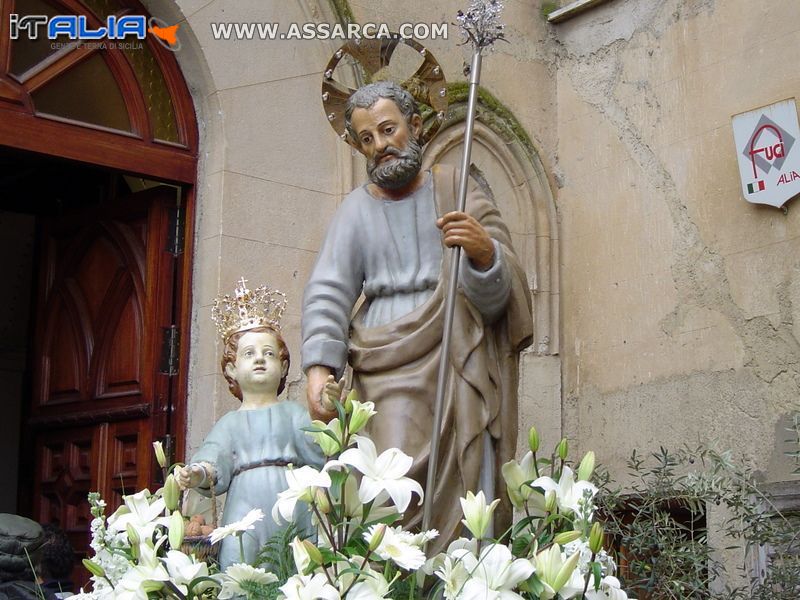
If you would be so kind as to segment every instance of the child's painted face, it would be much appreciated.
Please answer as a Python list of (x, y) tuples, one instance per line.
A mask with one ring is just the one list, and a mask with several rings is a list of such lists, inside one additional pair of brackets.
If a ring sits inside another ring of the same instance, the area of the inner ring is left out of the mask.
[(243, 393), (254, 392), (263, 393), (267, 391), (277, 391), (281, 378), (285, 375), (284, 367), (279, 357), (279, 346), (274, 334), (267, 332), (247, 332), (239, 339), (235, 362), (226, 364), (226, 373), (236, 380)]

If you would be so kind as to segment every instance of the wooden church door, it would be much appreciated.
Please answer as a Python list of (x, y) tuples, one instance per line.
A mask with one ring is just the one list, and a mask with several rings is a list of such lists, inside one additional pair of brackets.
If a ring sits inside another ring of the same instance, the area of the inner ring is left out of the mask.
[(164, 335), (172, 331), (178, 252), (170, 247), (182, 226), (176, 219), (176, 188), (161, 186), (119, 199), (105, 207), (44, 219), (40, 233), (40, 260), (34, 352), (32, 401), (27, 422), (32, 458), (32, 517), (41, 522), (57, 522), (69, 533), (76, 548), (87, 548), (90, 516), (86, 499), (89, 491), (99, 491), (110, 507), (120, 505), (122, 496), (154, 484), (155, 472), (151, 442), (170, 433), (175, 369), (166, 358), (177, 349), (164, 346)]

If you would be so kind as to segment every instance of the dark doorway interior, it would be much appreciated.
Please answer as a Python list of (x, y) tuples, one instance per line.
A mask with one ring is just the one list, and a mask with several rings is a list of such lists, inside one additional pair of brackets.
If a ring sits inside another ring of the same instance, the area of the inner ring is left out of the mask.
[(182, 256), (176, 241), (182, 229), (179, 188), (110, 171), (0, 147), (0, 246), (4, 264), (0, 311), (0, 418), (4, 423), (0, 446), (5, 460), (0, 461), (0, 511), (21, 514), (44, 523), (54, 523), (67, 532), (81, 559), (88, 548), (89, 515), (86, 492), (100, 491), (112, 511), (124, 495), (156, 483), (150, 442), (174, 434), (172, 418), (176, 408), (174, 368), (163, 363), (163, 333), (179, 320), (176, 290)]

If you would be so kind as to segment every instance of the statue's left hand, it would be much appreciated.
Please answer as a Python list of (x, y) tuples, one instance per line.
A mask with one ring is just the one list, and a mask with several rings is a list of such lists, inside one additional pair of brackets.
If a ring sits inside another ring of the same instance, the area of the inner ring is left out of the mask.
[(473, 217), (465, 212), (453, 211), (446, 214), (437, 220), (436, 224), (438, 228), (442, 230), (445, 245), (449, 247), (460, 246), (472, 263), (475, 268), (484, 271), (489, 269), (494, 264), (494, 246), (492, 239), (481, 224)]

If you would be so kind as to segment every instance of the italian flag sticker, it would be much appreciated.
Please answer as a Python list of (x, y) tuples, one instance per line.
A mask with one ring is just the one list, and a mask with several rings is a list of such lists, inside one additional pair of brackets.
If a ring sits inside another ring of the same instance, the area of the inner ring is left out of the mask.
[(748, 193), (752, 194), (761, 191), (765, 190), (765, 184), (763, 180), (757, 180), (756, 182), (747, 184)]

